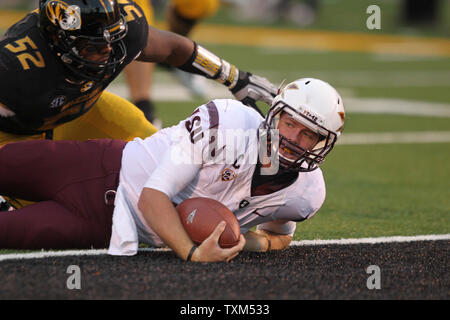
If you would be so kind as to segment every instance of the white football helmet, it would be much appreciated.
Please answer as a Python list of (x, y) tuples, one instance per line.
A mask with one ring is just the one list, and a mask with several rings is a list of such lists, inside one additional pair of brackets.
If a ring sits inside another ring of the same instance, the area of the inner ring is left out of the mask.
[[(270, 152), (278, 153), (279, 164), (282, 169), (293, 171), (306, 172), (315, 170), (322, 164), (327, 154), (331, 151), (335, 144), (344, 127), (345, 113), (343, 102), (341, 97), (333, 87), (324, 81), (312, 78), (304, 78), (292, 82), (288, 84), (283, 88), (279, 90), (278, 95), (275, 97), (263, 123), (263, 128), (267, 130), (278, 129), (278, 123), (281, 115), (284, 111), (297, 121), (319, 135), (319, 140), (315, 146), (310, 150), (305, 150), (297, 144), (283, 136), (279, 134), (279, 145), (271, 144), (270, 139), (267, 139)], [(280, 148), (288, 149), (290, 155), (295, 155), (289, 159), (279, 152)]]

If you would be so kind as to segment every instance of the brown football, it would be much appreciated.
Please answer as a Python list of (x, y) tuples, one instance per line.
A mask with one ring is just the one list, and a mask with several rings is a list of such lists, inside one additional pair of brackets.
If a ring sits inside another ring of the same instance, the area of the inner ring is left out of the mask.
[(198, 245), (202, 243), (214, 230), (217, 225), (222, 221), (226, 221), (226, 227), (219, 239), (219, 245), (223, 248), (228, 248), (234, 246), (239, 242), (240, 232), (239, 224), (233, 212), (221, 203), (213, 199), (200, 197), (186, 199), (176, 207), (184, 227), (193, 242)]

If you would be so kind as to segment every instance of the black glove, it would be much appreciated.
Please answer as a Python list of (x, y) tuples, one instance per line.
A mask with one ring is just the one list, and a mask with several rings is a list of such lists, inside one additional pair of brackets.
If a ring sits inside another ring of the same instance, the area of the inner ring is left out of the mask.
[(251, 73), (239, 70), (239, 78), (235, 86), (230, 90), (235, 97), (243, 103), (253, 108), (257, 111), (264, 117), (265, 117), (262, 111), (256, 106), (256, 101), (263, 101), (269, 105), (271, 105), (273, 99), (277, 94), (277, 88), (270, 82), (265, 78), (256, 75), (252, 75)]

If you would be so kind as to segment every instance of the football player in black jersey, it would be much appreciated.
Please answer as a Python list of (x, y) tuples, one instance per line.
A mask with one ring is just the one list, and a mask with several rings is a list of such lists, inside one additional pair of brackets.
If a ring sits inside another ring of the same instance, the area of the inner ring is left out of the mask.
[(238, 99), (252, 105), (257, 99), (270, 103), (277, 89), (267, 80), (240, 70), (187, 38), (168, 32), (149, 27), (141, 9), (129, 0), (41, 0), (39, 8), (11, 27), (0, 41), (0, 145), (13, 141), (53, 135), (54, 139), (84, 139), (106, 137), (128, 140), (136, 136), (146, 137), (157, 131), (135, 107), (124, 99), (104, 91), (111, 81), (116, 78), (125, 66), (135, 59), (148, 62), (165, 62), (188, 72), (200, 74), (218, 81), (229, 87)]
[(185, 71), (202, 75), (226, 85), (237, 99), (256, 108), (255, 101), (264, 101), (270, 104), (277, 90), (269, 81), (241, 70), (189, 39), (176, 34), (149, 27), (141, 9), (130, 0), (41, 0), (38, 8), (9, 28), (0, 41), (0, 146), (10, 142), (31, 139), (52, 138), (56, 140), (84, 140), (92, 138), (109, 138), (129, 140), (135, 137), (147, 137), (156, 132), (156, 128), (148, 122), (141, 111), (128, 101), (104, 90), (128, 63), (134, 60), (149, 62), (164, 62)]

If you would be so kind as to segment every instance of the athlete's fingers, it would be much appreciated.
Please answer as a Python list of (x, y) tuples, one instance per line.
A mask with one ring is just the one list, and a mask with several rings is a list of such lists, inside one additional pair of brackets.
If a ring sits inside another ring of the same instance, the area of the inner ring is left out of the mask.
[(242, 251), (246, 243), (246, 239), (245, 239), (244, 235), (240, 234), (240, 238), (239, 243), (235, 246), (235, 248), (236, 246), (239, 251)]
[(228, 258), (225, 260), (228, 262), (237, 256), (243, 249), (245, 245), (246, 241), (245, 237), (241, 234), (239, 243), (235, 246), (229, 249), (230, 250), (236, 250), (235, 252), (230, 254)]
[(226, 259), (226, 262), (228, 262), (232, 260), (234, 258), (240, 253), (238, 252), (236, 252), (236, 253)]
[(239, 243), (232, 247), (231, 248), (223, 249), (224, 251), (225, 256), (227, 257), (231, 256), (236, 255), (241, 251), (243, 250), (246, 241), (244, 236), (241, 234), (240, 236)]
[(217, 244), (221, 235), (225, 229), (226, 225), (225, 221), (221, 221), (216, 227), (214, 230), (208, 238), (209, 238), (213, 239)]

